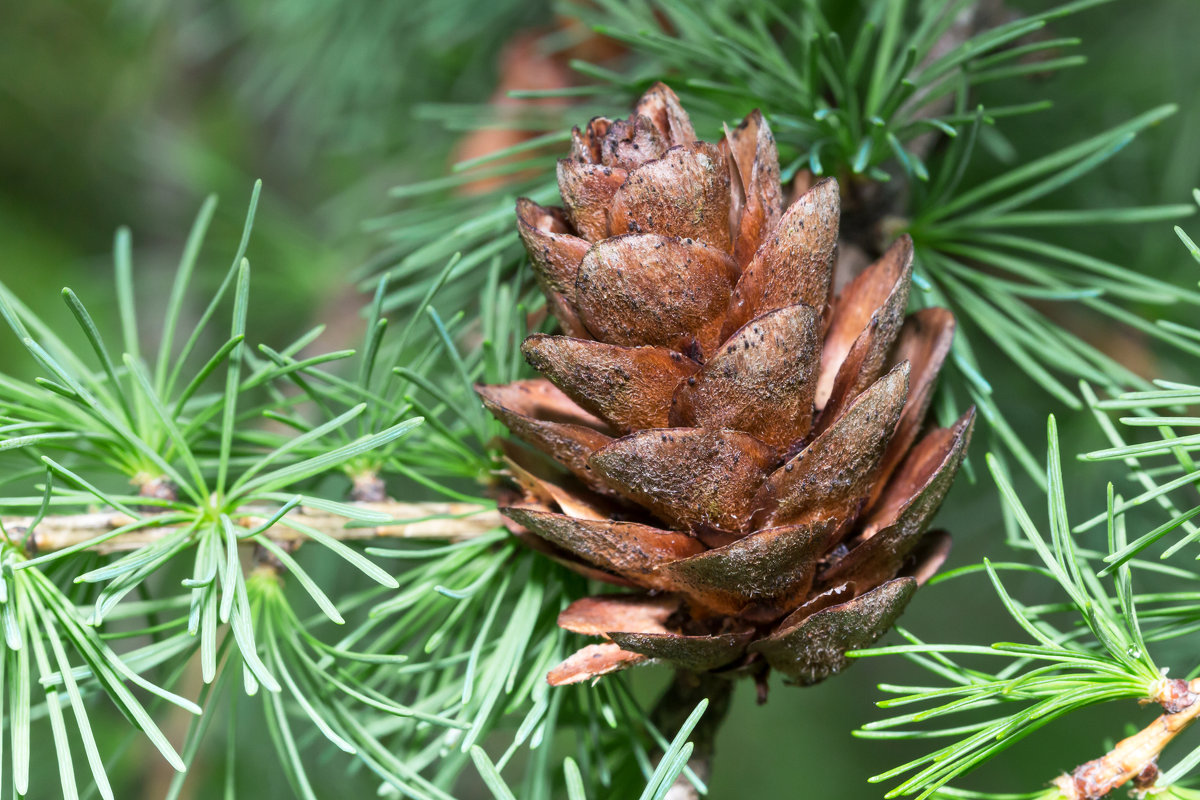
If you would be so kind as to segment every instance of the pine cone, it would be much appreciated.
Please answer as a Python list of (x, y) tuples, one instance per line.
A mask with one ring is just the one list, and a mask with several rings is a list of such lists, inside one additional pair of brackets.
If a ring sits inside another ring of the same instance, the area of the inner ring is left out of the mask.
[(949, 537), (926, 531), (956, 472), (971, 434), (974, 411), (917, 441), (936, 377), (954, 336), (954, 318), (946, 309), (928, 308), (905, 317), (913, 248), (906, 235), (832, 299), (840, 203), (837, 182), (823, 179), (784, 209), (776, 144), (757, 110), (718, 144), (700, 142), (674, 92), (660, 83), (644, 94), (629, 120), (595, 119), (573, 134), (572, 153), (557, 166), (564, 209), (544, 208), (524, 198), (517, 205), (520, 232), (549, 305), (567, 336), (531, 335), (522, 345), (527, 361), (546, 378), (477, 388), (485, 404), (514, 434), (566, 468), (547, 471), (525, 449), (508, 446), (508, 466), (522, 491), (503, 511), (526, 541), (589, 577), (640, 591), (579, 599), (558, 617), (561, 627), (607, 640), (577, 652), (549, 674), (551, 684), (574, 683), (654, 658), (691, 670), (765, 675), (768, 664), (802, 685), (815, 683), (846, 666), (845, 651), (870, 644), (890, 628), (917, 588), (946, 559)]

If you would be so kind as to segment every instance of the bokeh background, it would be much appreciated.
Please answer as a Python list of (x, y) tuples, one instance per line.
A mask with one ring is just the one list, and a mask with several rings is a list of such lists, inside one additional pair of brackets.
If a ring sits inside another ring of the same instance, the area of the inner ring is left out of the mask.
[[(430, 119), (426, 104), (483, 102), (494, 91), (501, 49), (517, 32), (552, 18), (547, 2), (519, 0), (401, 0), (336, 4), (318, 0), (121, 0), (107, 4), (44, 0), (5, 4), (0, 27), (0, 279), (51, 321), (67, 319), (58, 290), (71, 285), (104, 324), (111, 292), (111, 241), (117, 226), (130, 226), (143, 301), (162, 295), (194, 214), (210, 192), (221, 197), (198, 280), (216, 283), (234, 249), (254, 179), (265, 182), (249, 256), (261, 302), (253, 305), (252, 340), (285, 343), (316, 323), (327, 323), (330, 337), (355, 324), (363, 299), (349, 276), (383, 246), (376, 221), (398, 208), (387, 188), (445, 173), (457, 136)], [(1069, 143), (1166, 101), (1180, 104), (1180, 113), (1147, 133), (1098, 171), (1056, 193), (1045, 205), (1082, 208), (1184, 202), (1200, 180), (1200, 3), (1195, 0), (1124, 0), (1063, 21), (1054, 34), (1081, 37), (1088, 65), (1047, 80), (996, 86), (997, 103), (1050, 97), (1054, 109), (1012, 121), (1004, 127), (1016, 160)], [(713, 798), (874, 798), (884, 792), (864, 780), (925, 746), (854, 740), (850, 730), (877, 716), (875, 684), (920, 677), (902, 661), (874, 659), (813, 690), (774, 685), (768, 705), (754, 705), (751, 687), (743, 686), (719, 740)], [(1030, 790), (1095, 754), (1136, 710), (1102, 708), (1041, 731), (977, 777), (978, 784)], [(920, 593), (902, 623), (928, 640), (977, 642), (1017, 635), (985, 580), (963, 578)], [(1200, 276), (1166, 223), (1047, 231), (1047, 236), (1162, 278), (1192, 285)], [(1084, 414), (1068, 412), (1021, 377), (1006, 361), (984, 351), (1018, 433), (1040, 457), (1047, 412), (1059, 412), (1066, 454), (1100, 446), (1099, 432)], [(956, 535), (955, 566), (991, 557), (1006, 558), (995, 490), (983, 479), (958, 482), (938, 523)], [(261, 799), (290, 797), (267, 737), (240, 736), (240, 764), (238, 789)], [(1195, 377), (1196, 365), (1175, 360), (1112, 328), (1094, 329), (1081, 313), (1078, 330), (1122, 354), (1143, 374)], [(119, 798), (161, 798), (166, 768), (135, 751), (114, 778)], [(345, 776), (341, 760), (312, 772), (322, 797), (373, 796), (374, 784), (366, 774)], [(1102, 509), (1106, 470), (1074, 463), (1068, 475), (1080, 515)], [(31, 367), (7, 332), (0, 334), (0, 371), (24, 373)], [(203, 771), (221, 772), (224, 755), (218, 742), (200, 761), (192, 797), (210, 797)], [(1009, 165), (984, 158), (973, 169), (995, 174)], [(460, 788), (464, 799), (487, 794), (468, 777)], [(1045, 588), (1012, 581), (1033, 602)], [(1040, 11), (1049, 4), (1023, 1), (1013, 6)], [(261, 724), (245, 714), (238, 725)]]

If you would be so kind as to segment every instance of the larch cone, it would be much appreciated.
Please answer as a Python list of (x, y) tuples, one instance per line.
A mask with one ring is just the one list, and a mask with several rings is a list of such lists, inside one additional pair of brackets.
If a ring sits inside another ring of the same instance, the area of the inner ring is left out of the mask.
[(951, 427), (922, 432), (932, 391), (956, 327), (950, 311), (931, 307), (905, 316), (914, 250), (904, 235), (836, 297), (831, 296), (841, 204), (836, 180), (823, 179), (785, 208), (776, 146), (768, 125), (757, 110), (717, 143), (700, 142), (675, 93), (660, 83), (644, 94), (629, 120), (594, 119), (573, 137), (570, 155), (557, 165), (563, 208), (546, 208), (524, 198), (517, 205), (518, 225), (537, 278), (565, 335), (532, 334), (522, 345), (527, 360), (544, 378), (476, 388), (488, 409), (517, 437), (558, 464), (561, 470), (525, 448), (509, 447), (508, 467), (520, 491), (503, 510), (514, 531), (533, 546), (588, 577), (632, 590), (579, 599), (558, 617), (564, 629), (601, 638), (550, 671), (550, 684), (575, 683), (654, 659), (693, 671), (764, 676), (771, 667), (799, 684), (813, 684), (847, 666), (846, 652), (873, 643), (892, 626), (917, 589), (945, 561), (950, 537), (927, 528), (957, 472), (972, 432), (973, 408)]

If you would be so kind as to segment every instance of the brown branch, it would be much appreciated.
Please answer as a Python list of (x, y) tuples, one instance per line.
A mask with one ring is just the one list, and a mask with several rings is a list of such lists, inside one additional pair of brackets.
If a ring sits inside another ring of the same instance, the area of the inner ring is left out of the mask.
[(1059, 776), (1053, 783), (1067, 800), (1099, 800), (1115, 789), (1132, 780), (1139, 790), (1145, 791), (1157, 776), (1156, 761), (1164, 747), (1200, 716), (1200, 678), (1189, 683), (1181, 680), (1166, 680), (1152, 700), (1162, 705), (1166, 712), (1141, 731), (1121, 741), (1106, 755), (1077, 767), (1071, 774)]
[[(376, 538), (430, 539), (456, 541), (477, 537), (502, 525), (502, 519), (494, 508), (472, 504), (435, 502), (407, 503), (389, 501), (374, 503), (354, 503), (359, 507), (383, 513), (391, 517), (387, 523), (371, 527), (347, 527), (348, 519), (333, 513), (302, 507), (287, 515), (287, 519), (340, 540), (366, 540)], [(81, 544), (134, 522), (133, 518), (117, 510), (72, 515), (47, 516), (40, 522), (25, 544), (31, 553), (54, 551)], [(101, 554), (134, 550), (159, 540), (184, 526), (176, 523), (133, 530), (97, 544), (93, 549)], [(279, 521), (266, 532), (268, 537), (278, 543), (298, 545), (309, 537)], [(33, 517), (1, 517), (5, 532), (18, 541), (33, 521)], [(237, 521), (249, 528), (263, 524), (273, 511), (267, 508), (250, 508), (239, 514)]]
[[(671, 736), (673, 732), (678, 731), (702, 699), (708, 698), (710, 704), (689, 738), (694, 748), (687, 765), (701, 781), (707, 782), (710, 777), (717, 733), (729, 710), (734, 681), (718, 675), (678, 670), (672, 683), (658, 700), (652, 715), (653, 723), (664, 736)], [(665, 796), (665, 800), (700, 800), (700, 793), (687, 777), (681, 773)]]

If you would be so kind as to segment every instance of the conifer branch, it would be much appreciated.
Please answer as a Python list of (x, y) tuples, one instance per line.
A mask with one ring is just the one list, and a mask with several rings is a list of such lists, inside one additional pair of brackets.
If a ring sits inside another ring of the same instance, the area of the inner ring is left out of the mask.
[[(706, 783), (711, 775), (717, 735), (730, 709), (734, 684), (729, 678), (679, 669), (671, 683), (659, 699), (652, 713), (653, 720), (660, 729), (668, 731), (680, 728), (699, 702), (708, 700), (707, 710), (689, 737), (693, 747), (687, 765), (692, 775)], [(699, 800), (705, 792), (686, 774), (680, 773), (665, 794), (664, 800)]]
[(1143, 791), (1151, 787), (1157, 775), (1156, 761), (1162, 750), (1177, 736), (1200, 716), (1200, 678), (1189, 683), (1181, 680), (1166, 681), (1154, 700), (1162, 704), (1166, 712), (1144, 729), (1118, 742), (1106, 755), (1081, 765), (1071, 773), (1062, 775), (1053, 782), (1067, 800), (1098, 800), (1131, 780), (1136, 781), (1136, 789)]
[[(594, 85), (513, 93), (535, 101), (528, 116), (455, 102), (491, 87), (485, 62), (520, 22), (546, 22), (545, 3), (416, 0), (381, 14), (333, 11), (311, 14), (230, 15), (278, 32), (248, 38), (293, 53), (285, 70), (260, 58), (234, 58), (250, 91), (274, 86), (254, 113), (304, 122), (288, 150), (335, 142), (348, 153), (381, 146), (368, 116), (385, 107), (463, 132), (514, 123), (514, 147), (459, 163), (452, 173), (393, 193), (419, 202), (374, 222), (389, 248), (356, 275), (374, 294), (360, 346), (313, 354), (319, 327), (283, 347), (251, 341), (274, 315), (251, 290), (247, 243), (259, 193), (256, 187), (238, 250), (212, 298), (188, 299), (215, 201), (204, 205), (180, 261), (165, 310), (139, 305), (128, 230), (116, 236), (115, 311), (67, 288), (62, 297), (79, 330), (61, 327), (0, 283), (0, 315), (35, 362), (38, 377), (0, 376), (0, 721), (0, 790), (39, 794), (56, 762), (65, 798), (129, 794), (107, 777), (109, 734), (93, 699), (107, 696), (175, 771), (168, 799), (212, 788), (203, 748), (212, 726), (228, 727), (226, 794), (259, 747), (241, 709), (256, 704), (292, 795), (318, 800), (330, 745), (379, 782), (379, 795), (453, 800), (458, 773), (472, 762), (496, 800), (566, 796), (640, 796), (642, 800), (696, 800), (706, 794), (716, 738), (730, 705), (732, 676), (681, 671), (649, 714), (624, 675), (590, 686), (551, 688), (542, 677), (574, 644), (557, 620), (593, 584), (511, 537), (480, 487), (498, 467), (497, 423), (477, 401), (472, 387), (520, 381), (525, 334), (552, 329), (513, 225), (513, 196), (555, 203), (554, 165), (570, 136), (559, 118), (610, 114), (659, 77), (681, 88), (707, 134), (758, 106), (774, 130), (785, 184), (834, 175), (845, 185), (839, 249), (847, 267), (878, 257), (903, 233), (915, 242), (913, 309), (950, 308), (964, 324), (946, 360), (955, 371), (932, 405), (945, 425), (969, 402), (978, 405), (998, 445), (1049, 492), (1048, 534), (1027, 513), (1022, 489), (1001, 457), (988, 460), (1004, 498), (1008, 543), (1038, 556), (1034, 564), (990, 561), (942, 576), (985, 574), (1025, 638), (1019, 644), (928, 644), (904, 631), (909, 644), (888, 649), (935, 673), (938, 685), (883, 685), (895, 715), (862, 731), (874, 739), (950, 738), (950, 744), (877, 778), (916, 773), (888, 796), (1014, 799), (949, 785), (1043, 725), (1095, 704), (1132, 698), (1164, 707), (1155, 723), (1027, 797), (1094, 800), (1126, 784), (1184, 799), (1200, 747), (1158, 776), (1159, 753), (1200, 714), (1200, 681), (1165, 680), (1154, 660), (1156, 645), (1200, 629), (1200, 574), (1147, 555), (1171, 556), (1200, 539), (1196, 459), (1198, 418), (1199, 386), (1143, 380), (1117, 353), (1106, 329), (1093, 341), (1075, 319), (1119, 322), (1174, 353), (1200, 354), (1200, 331), (1147, 317), (1151, 306), (1200, 307), (1200, 294), (1059, 244), (1047, 228), (1167, 219), (1196, 209), (1177, 206), (1107, 210), (1042, 205), (1174, 111), (1165, 105), (1094, 136), (1037, 158), (995, 123), (1048, 106), (1048, 101), (993, 107), (977, 85), (1082, 65), (1075, 38), (1049, 38), (1046, 23), (1109, 0), (1046, 0), (1051, 9), (1018, 19), (1001, 0), (835, 3), (824, 0), (602, 0), (560, 3), (555, 30), (526, 34)], [(1111, 445), (1086, 459), (1124, 464), (1133, 489), (1109, 487), (1107, 511), (1071, 528), (1057, 447), (1043, 475), (1008, 404), (1029, 406), (1015, 374), (1070, 407), (1130, 413), (1103, 423)], [(407, 136), (398, 174), (416, 178), (453, 137)], [(1048, 578), (1066, 597), (1027, 605), (1003, 585), (1010, 574)], [(1126, 512), (1161, 507), (1170, 519), (1156, 526), (1126, 538)], [(187, 712), (187, 738), (176, 752), (175, 725), (157, 727), (166, 704)], [(325, 546), (331, 564), (290, 556), (306, 540)], [(570, 728), (583, 733), (579, 753), (554, 769)], [(360, 69), (375, 53), (401, 53), (399, 68)], [(1075, 537), (1107, 522), (1108, 547)], [(611, 37), (594, 53), (571, 51), (598, 34)], [(391, 502), (388, 486), (399, 496), (464, 502)], [(919, 728), (961, 712), (963, 724)], [(100, 331), (111, 315), (120, 323), (115, 338)], [(397, 49), (393, 32), (421, 31)], [(183, 680), (198, 665), (199, 695)], [(403, 65), (420, 63), (436, 87)], [(412, 109), (422, 95), (444, 102)], [(416, 540), (371, 547), (377, 538)]]
[[(459, 541), (475, 538), (502, 525), (500, 515), (492, 508), (463, 502), (420, 502), (412, 503), (388, 501), (375, 503), (353, 503), (355, 507), (388, 515), (392, 521), (374, 526), (349, 527), (344, 516), (311, 508), (301, 508), (287, 515), (287, 519), (342, 541), (379, 538), (428, 539)], [(69, 515), (51, 515), (38, 522), (33, 532), (25, 541), (26, 548), (33, 553), (51, 552), (79, 545), (134, 522), (134, 518), (115, 510)], [(99, 542), (91, 550), (104, 554), (131, 551), (159, 541), (187, 526), (181, 522), (140, 528)], [(308, 538), (298, 530), (277, 522), (265, 532), (268, 538), (279, 544), (297, 545)], [(0, 517), (4, 529), (13, 540), (21, 540), (35, 519), (28, 516)], [(266, 507), (248, 507), (238, 521), (245, 527), (253, 528), (267, 521), (274, 512)]]

